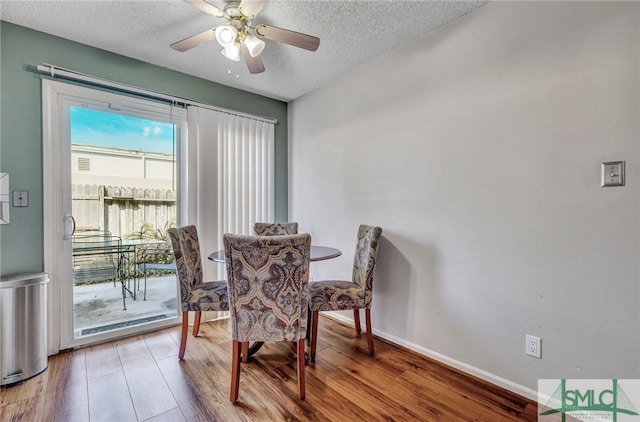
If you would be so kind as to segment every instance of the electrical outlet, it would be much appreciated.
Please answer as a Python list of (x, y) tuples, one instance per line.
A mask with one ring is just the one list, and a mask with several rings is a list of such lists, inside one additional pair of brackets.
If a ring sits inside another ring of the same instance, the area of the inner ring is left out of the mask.
[(535, 357), (541, 359), (541, 339), (538, 337), (530, 335), (526, 335), (526, 347), (525, 351), (527, 355)]

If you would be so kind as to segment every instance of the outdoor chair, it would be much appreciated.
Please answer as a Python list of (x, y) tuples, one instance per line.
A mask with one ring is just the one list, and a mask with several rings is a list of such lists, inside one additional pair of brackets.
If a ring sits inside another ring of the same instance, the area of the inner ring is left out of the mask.
[(172, 249), (165, 247), (156, 247), (154, 248), (144, 249), (139, 260), (138, 268), (143, 276), (144, 280), (143, 300), (146, 300), (148, 272), (175, 273), (177, 269)]
[(121, 238), (113, 235), (105, 231), (94, 231), (90, 232), (84, 232), (73, 235), (72, 240), (73, 272), (73, 283), (94, 283), (108, 281), (119, 282), (121, 283), (124, 310), (126, 310), (126, 289), (122, 271), (124, 255)]
[(311, 235), (305, 234), (274, 236), (249, 236), (227, 234), (223, 236), (229, 291), (229, 301), (232, 335), (232, 363), (230, 397), (232, 404), (237, 401), (239, 392), (240, 362), (243, 350), (247, 350), (249, 342), (282, 341), (294, 342), (297, 359), (298, 394), (301, 400), (305, 399), (305, 344), (308, 304), (308, 287)]
[[(72, 238), (72, 245), (77, 241), (79, 247), (82, 247), (81, 243), (85, 240), (92, 241), (91, 239), (97, 240), (102, 239), (108, 240), (111, 237), (113, 237), (112, 232), (107, 230), (102, 230), (98, 228), (86, 228), (82, 229), (74, 230)], [(120, 265), (120, 276), (122, 275), (122, 271), (123, 263), (126, 259), (126, 252), (123, 251), (123, 256), (121, 256)], [(87, 275), (82, 275), (81, 271), (80, 276), (80, 282), (84, 281), (83, 279)], [(119, 279), (113, 278), (114, 288)]]

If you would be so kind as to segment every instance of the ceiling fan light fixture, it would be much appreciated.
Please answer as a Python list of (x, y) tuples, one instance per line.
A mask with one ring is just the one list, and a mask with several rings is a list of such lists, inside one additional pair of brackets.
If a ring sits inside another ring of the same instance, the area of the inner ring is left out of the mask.
[(222, 55), (228, 59), (234, 61), (239, 61), (240, 59), (240, 44), (236, 43), (232, 43), (231, 45), (225, 47), (222, 51)]
[(216, 28), (216, 39), (221, 46), (226, 48), (234, 44), (237, 36), (237, 30), (234, 26), (226, 25), (228, 26), (223, 26)]
[(264, 40), (269, 40), (316, 52), (320, 43), (320, 39), (314, 36), (262, 23), (253, 26), (253, 20), (269, 0), (224, 0), (226, 4), (223, 10), (209, 3), (210, 0), (184, 0), (184, 1), (213, 16), (225, 19), (226, 23), (171, 44), (170, 47), (178, 51), (186, 51), (215, 38), (222, 48), (222, 55), (229, 60), (238, 61), (243, 60), (247, 65), (250, 74), (258, 74), (264, 72), (265, 68), (260, 55), (266, 46)]
[(248, 50), (251, 57), (256, 57), (261, 54), (265, 46), (265, 42), (262, 40), (251, 34), (249, 34), (244, 38), (244, 43)]

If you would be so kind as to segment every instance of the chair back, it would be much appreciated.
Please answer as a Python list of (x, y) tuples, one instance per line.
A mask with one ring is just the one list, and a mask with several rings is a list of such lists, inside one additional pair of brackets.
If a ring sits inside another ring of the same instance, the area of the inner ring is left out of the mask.
[(193, 287), (203, 284), (203, 275), (200, 248), (196, 227), (192, 225), (174, 228), (169, 228), (168, 233), (170, 238), (176, 265), (181, 295), (181, 301), (183, 305), (189, 302), (190, 294)]
[(364, 225), (360, 225), (358, 232), (357, 243), (354, 258), (352, 281), (362, 288), (365, 293), (365, 303), (370, 303), (372, 298), (373, 280), (380, 238), (383, 230), (379, 227)]
[(91, 282), (113, 280), (118, 280), (122, 275), (122, 265), (123, 251), (121, 238), (110, 234), (110, 232), (102, 231), (93, 231), (74, 234), (72, 238), (73, 260), (73, 282)]
[(308, 299), (308, 288), (311, 236), (306, 234), (274, 236), (250, 236), (227, 234), (223, 236), (229, 292), (229, 303), (232, 331), (232, 339), (240, 342), (251, 341), (297, 341), (306, 337)]
[(280, 223), (265, 223), (257, 222), (254, 226), (254, 231), (256, 235), (261, 236), (285, 235), (298, 234), (298, 222)]

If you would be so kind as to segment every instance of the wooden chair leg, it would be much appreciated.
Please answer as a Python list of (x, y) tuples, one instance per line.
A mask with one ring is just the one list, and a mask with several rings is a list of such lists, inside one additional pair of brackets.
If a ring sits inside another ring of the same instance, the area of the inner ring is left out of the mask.
[(365, 313), (366, 319), (367, 333), (367, 337), (369, 353), (370, 356), (373, 356), (374, 354), (373, 333), (372, 335), (371, 313), (371, 309), (370, 308), (366, 308)]
[(319, 311), (313, 311), (311, 321), (311, 350), (310, 357), (311, 361), (315, 361), (316, 353), (317, 339), (318, 319), (319, 315)]
[(232, 340), (232, 362), (231, 377), (230, 396), (230, 400), (233, 404), (237, 401), (239, 393), (240, 362), (240, 346), (238, 340)]
[(242, 342), (241, 345), (241, 353), (242, 361), (243, 363), (247, 363), (249, 359), (249, 343), (248, 341), (246, 342)]
[(197, 336), (199, 332), (200, 325), (201, 319), (201, 311), (196, 311), (195, 314), (194, 318), (193, 333), (192, 331), (193, 336)]
[(354, 321), (356, 332), (358, 336), (361, 334), (360, 314), (360, 310), (359, 309), (355, 309), (353, 310), (354, 316)]
[(188, 331), (188, 311), (183, 311), (182, 316), (182, 324), (181, 337), (179, 349), (179, 360), (183, 360), (186, 348), (187, 335)]
[(297, 371), (298, 383), (299, 397), (301, 400), (305, 400), (305, 343), (304, 339), (299, 339), (297, 343)]
[(311, 319), (312, 321), (311, 309), (309, 308), (307, 308), (307, 319), (306, 336), (306, 340), (307, 344), (311, 345)]

